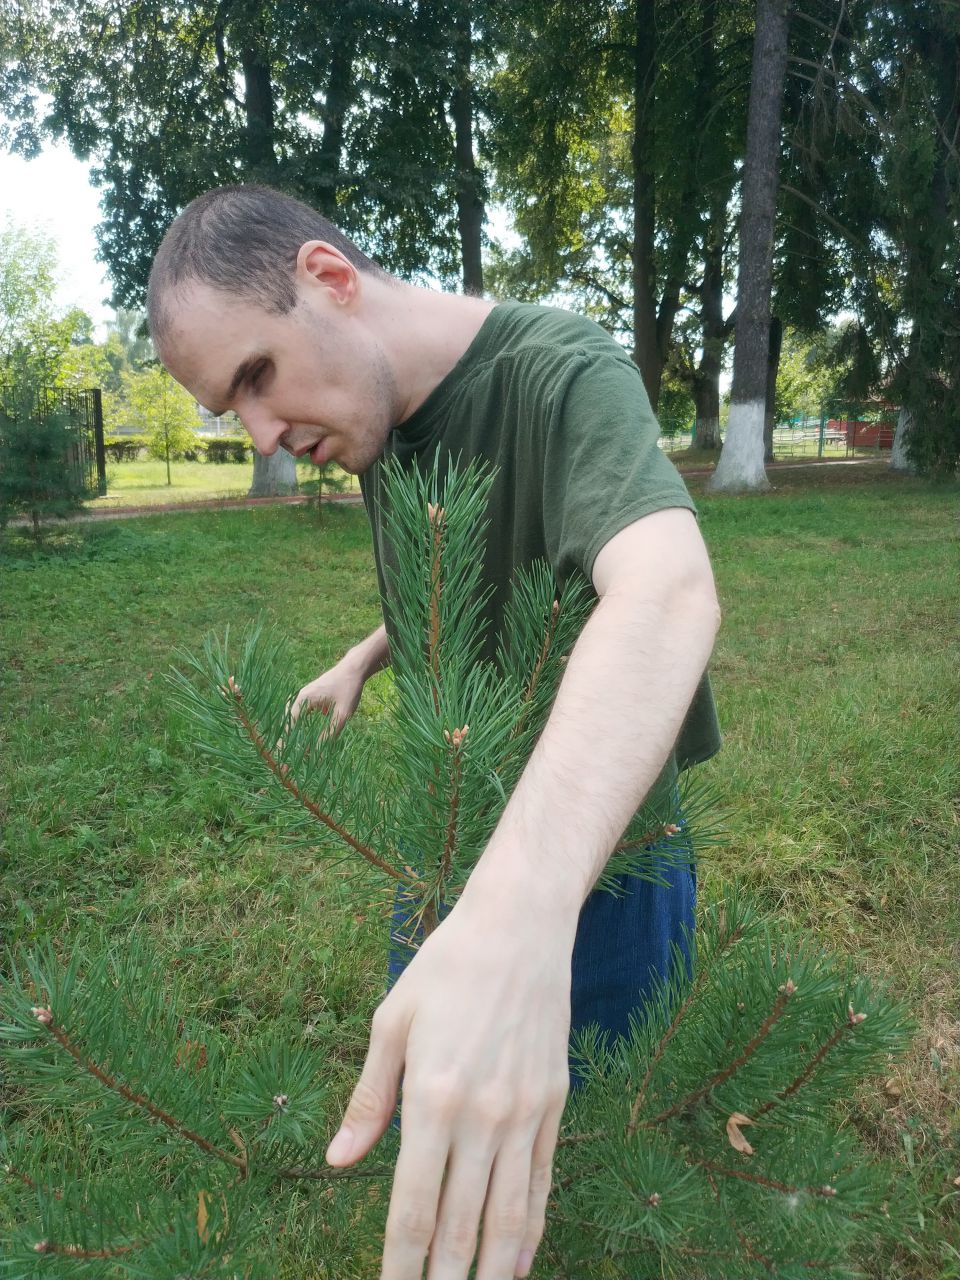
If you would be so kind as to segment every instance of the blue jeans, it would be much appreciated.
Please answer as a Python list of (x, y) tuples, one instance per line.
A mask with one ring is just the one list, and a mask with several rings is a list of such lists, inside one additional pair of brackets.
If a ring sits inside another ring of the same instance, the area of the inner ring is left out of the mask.
[[(647, 847), (652, 853), (669, 847), (670, 857), (655, 863), (666, 884), (659, 885), (632, 875), (617, 877), (622, 897), (605, 890), (593, 890), (581, 909), (572, 957), (571, 1034), (595, 1022), (603, 1034), (609, 1041), (628, 1034), (628, 1014), (642, 1009), (658, 977), (667, 973), (672, 961), (672, 945), (679, 947), (689, 966), (692, 962), (685, 930), (692, 936), (696, 895), (696, 874), (693, 849), (677, 802), (674, 821), (681, 829), (679, 833)], [(412, 951), (397, 938), (389, 953), (387, 991), (391, 989), (413, 955)], [(394, 903), (393, 930), (402, 929), (410, 915), (402, 890), (398, 888)], [(572, 1060), (569, 1064), (571, 1091), (583, 1083)]]

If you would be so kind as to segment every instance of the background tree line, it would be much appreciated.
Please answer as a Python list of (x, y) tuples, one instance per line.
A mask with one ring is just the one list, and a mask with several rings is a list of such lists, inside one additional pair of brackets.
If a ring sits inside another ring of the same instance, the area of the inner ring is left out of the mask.
[[(853, 398), (881, 396), (903, 406), (894, 461), (920, 470), (955, 469), (960, 452), (960, 7), (949, 0), (615, 0), (511, 0), (495, 8), (468, 0), (351, 0), (321, 7), (228, 0), (167, 4), (136, 0), (120, 9), (97, 0), (54, 0), (7, 14), (3, 36), (17, 56), (2, 62), (6, 145), (29, 156), (49, 137), (66, 138), (103, 190), (102, 251), (122, 307), (141, 304), (152, 255), (167, 224), (192, 197), (214, 184), (258, 180), (294, 193), (331, 217), (391, 271), (442, 286), (572, 304), (602, 322), (632, 350), (654, 407), (691, 407), (701, 446), (719, 447), (720, 372), (735, 342), (733, 408), (727, 432), (727, 488), (765, 485), (782, 349), (820, 353), (809, 363), (833, 369), (829, 390)], [(505, 248), (489, 230), (493, 204), (507, 208), (520, 241)]]

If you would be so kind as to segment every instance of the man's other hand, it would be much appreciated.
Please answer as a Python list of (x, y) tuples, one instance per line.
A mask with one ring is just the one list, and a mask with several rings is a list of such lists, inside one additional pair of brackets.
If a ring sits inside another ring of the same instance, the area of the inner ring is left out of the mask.
[(330, 719), (329, 731), (336, 736), (358, 707), (364, 685), (363, 678), (357, 667), (340, 663), (300, 689), (289, 705), (291, 720), (295, 722), (303, 711), (319, 710), (329, 715)]
[(421, 1280), (425, 1257), (429, 1254), (426, 1280), (466, 1280), (482, 1228), (476, 1280), (510, 1280), (528, 1273), (543, 1230), (555, 1148), (569, 1086), (568, 1053), (572, 945), (575, 930), (518, 894), (492, 901), (469, 897), (469, 884), (452, 912), (427, 939), (374, 1014), (366, 1063), (326, 1159), (337, 1167), (355, 1163), (375, 1145), (391, 1121), (403, 1075), (401, 1143), (387, 1221), (381, 1280)]

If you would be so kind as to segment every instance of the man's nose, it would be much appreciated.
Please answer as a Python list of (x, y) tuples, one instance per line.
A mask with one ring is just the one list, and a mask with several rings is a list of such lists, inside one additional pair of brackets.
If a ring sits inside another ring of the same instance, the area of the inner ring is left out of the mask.
[(265, 456), (271, 456), (283, 442), (283, 438), (288, 428), (287, 422), (264, 412), (248, 408), (239, 415), (258, 452)]

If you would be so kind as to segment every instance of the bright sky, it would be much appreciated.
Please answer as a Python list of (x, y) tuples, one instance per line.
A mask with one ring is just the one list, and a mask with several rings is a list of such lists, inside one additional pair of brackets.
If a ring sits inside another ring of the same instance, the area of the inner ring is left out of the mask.
[(100, 220), (99, 195), (89, 182), (89, 166), (73, 157), (67, 145), (47, 143), (38, 159), (29, 161), (0, 152), (0, 224), (9, 217), (16, 223), (31, 229), (45, 229), (56, 242), (60, 268), (60, 280), (55, 300), (60, 307), (79, 306), (91, 316), (97, 326), (97, 337), (104, 337), (104, 322), (113, 315), (107, 303), (111, 290), (104, 265), (96, 260), (97, 246), (94, 229)]

